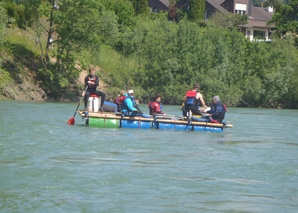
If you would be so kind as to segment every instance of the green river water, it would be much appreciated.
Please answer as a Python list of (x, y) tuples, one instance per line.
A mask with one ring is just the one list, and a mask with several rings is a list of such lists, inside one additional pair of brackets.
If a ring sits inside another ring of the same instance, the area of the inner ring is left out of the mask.
[[(228, 108), (226, 119), (235, 126), (220, 133), (166, 130), (112, 129), (88, 128), (77, 113), (75, 126), (70, 126), (65, 123), (73, 116), (77, 103), (64, 103), (0, 101), (0, 212), (298, 212), (298, 110), (234, 108)], [(170, 114), (181, 115), (180, 106), (163, 106), (163, 110)], [(143, 111), (147, 111), (146, 105), (142, 105)]]

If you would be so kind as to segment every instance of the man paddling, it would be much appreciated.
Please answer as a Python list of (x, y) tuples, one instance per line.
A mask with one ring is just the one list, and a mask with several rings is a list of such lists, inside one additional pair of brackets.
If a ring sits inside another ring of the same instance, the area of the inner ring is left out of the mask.
[(101, 96), (101, 103), (99, 111), (104, 112), (103, 108), (105, 97), (105, 93), (101, 91), (96, 90), (97, 86), (99, 86), (99, 80), (97, 76), (95, 74), (95, 69), (90, 67), (89, 70), (89, 76), (88, 74), (85, 78), (85, 88), (88, 87), (87, 90), (82, 93), (82, 96), (85, 96), (84, 102), (85, 106), (85, 111), (86, 109), (88, 100), (90, 95), (93, 94), (98, 95), (96, 96)]

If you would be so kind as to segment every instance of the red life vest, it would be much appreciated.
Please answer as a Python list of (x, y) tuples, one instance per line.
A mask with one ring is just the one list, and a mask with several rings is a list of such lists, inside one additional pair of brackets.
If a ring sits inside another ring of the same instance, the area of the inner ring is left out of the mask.
[(89, 75), (88, 79), (89, 77), (89, 81), (93, 82), (95, 84), (91, 84), (87, 86), (90, 88), (96, 88), (96, 84), (95, 86), (96, 80), (96, 76), (93, 77), (93, 79), (92, 81)]
[[(148, 106), (149, 110), (149, 114), (152, 115), (154, 113), (161, 113), (163, 114), (161, 107), (161, 103), (155, 102), (157, 101), (152, 102), (150, 101)], [(156, 105), (158, 106), (155, 107), (151, 107), (155, 105)]]

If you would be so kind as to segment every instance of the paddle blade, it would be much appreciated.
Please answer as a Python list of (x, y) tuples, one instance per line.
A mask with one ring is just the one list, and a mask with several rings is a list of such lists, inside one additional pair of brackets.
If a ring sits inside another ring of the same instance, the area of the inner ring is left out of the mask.
[(75, 117), (73, 117), (70, 119), (69, 120), (67, 124), (72, 125), (76, 124), (75, 123)]

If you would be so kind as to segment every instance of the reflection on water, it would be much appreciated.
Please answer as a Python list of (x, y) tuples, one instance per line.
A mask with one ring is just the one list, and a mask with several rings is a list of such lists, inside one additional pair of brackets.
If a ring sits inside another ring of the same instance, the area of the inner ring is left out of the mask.
[[(80, 118), (76, 116), (76, 125), (72, 126), (65, 125), (73, 113), (76, 104), (19, 102), (1, 101), (0, 108), (3, 113), (0, 118), (0, 190), (0, 211), (7, 212), (175, 212), (298, 212), (297, 172), (298, 168), (297, 132), (298, 118), (298, 111), (288, 110), (230, 108), (226, 118), (235, 126), (221, 133), (174, 131), (163, 130), (113, 129), (87, 128)], [(172, 114), (180, 115), (179, 106), (163, 106), (164, 110)]]

